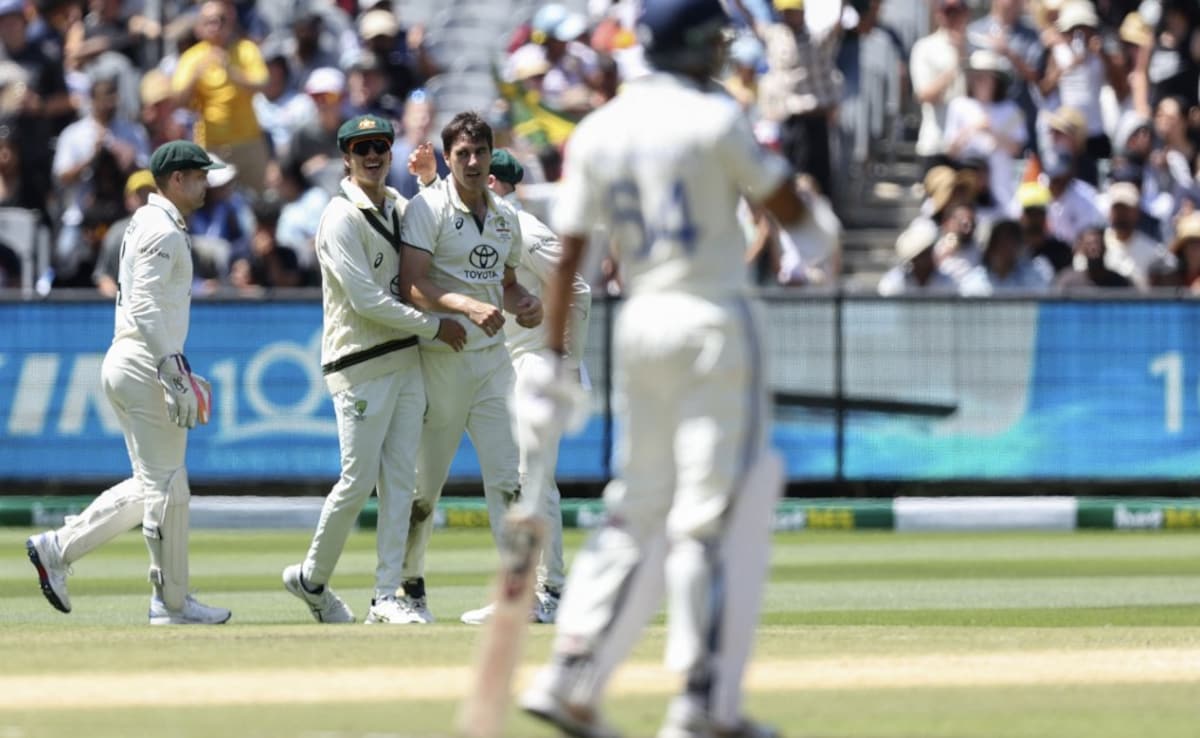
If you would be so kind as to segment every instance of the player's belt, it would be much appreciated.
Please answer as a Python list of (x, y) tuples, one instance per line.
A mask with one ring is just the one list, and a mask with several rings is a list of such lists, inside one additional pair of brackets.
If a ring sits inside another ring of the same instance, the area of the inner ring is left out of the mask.
[(413, 336), (406, 338), (389, 341), (364, 350), (352, 353), (322, 365), (322, 373), (326, 375), (337, 372), (380, 356), (417, 345), (419, 341), (418, 337)]

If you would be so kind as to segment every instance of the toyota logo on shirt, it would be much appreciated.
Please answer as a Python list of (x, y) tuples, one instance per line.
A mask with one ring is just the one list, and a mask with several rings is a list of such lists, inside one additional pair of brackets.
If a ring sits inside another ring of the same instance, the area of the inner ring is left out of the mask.
[(466, 269), (464, 275), (467, 279), (478, 280), (493, 280), (499, 278), (499, 274), (494, 270), (500, 259), (499, 252), (492, 246), (485, 244), (478, 244), (471, 252), (468, 257), (469, 264), (476, 269)]

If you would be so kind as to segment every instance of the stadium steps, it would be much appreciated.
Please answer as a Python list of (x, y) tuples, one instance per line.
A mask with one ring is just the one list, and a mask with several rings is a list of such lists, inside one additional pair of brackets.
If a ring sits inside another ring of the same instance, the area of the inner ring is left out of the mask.
[(894, 248), (896, 237), (918, 213), (921, 200), (919, 184), (921, 169), (911, 142), (899, 140), (884, 157), (861, 164), (839, 211), (844, 227), (843, 252), (843, 287), (853, 291), (873, 291), (880, 277), (895, 263)]

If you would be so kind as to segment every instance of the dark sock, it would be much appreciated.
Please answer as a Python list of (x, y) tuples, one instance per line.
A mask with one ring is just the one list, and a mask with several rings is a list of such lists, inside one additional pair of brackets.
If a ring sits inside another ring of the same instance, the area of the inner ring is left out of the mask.
[(303, 574), (301, 572), (300, 577), (300, 583), (303, 590), (311, 594), (322, 594), (325, 588), (324, 585), (320, 585), (315, 588), (311, 588), (305, 581)]

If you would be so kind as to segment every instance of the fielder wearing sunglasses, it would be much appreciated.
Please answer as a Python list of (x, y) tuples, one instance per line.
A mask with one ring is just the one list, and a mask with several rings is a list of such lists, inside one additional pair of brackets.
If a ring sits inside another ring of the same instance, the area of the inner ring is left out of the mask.
[(389, 151), (391, 147), (391, 142), (384, 138), (375, 138), (356, 142), (350, 147), (350, 151), (354, 154), (360, 156), (365, 156), (372, 152), (379, 154), (383, 154)]

